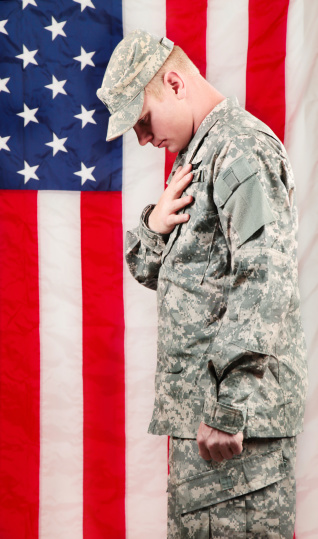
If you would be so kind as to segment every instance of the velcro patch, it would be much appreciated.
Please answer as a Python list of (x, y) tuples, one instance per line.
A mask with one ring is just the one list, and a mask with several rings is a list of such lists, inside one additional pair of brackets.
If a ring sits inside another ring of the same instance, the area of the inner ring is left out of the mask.
[(241, 156), (232, 163), (220, 176), (217, 180), (215, 186), (218, 198), (217, 206), (221, 206), (225, 204), (225, 203), (231, 195), (237, 188), (241, 184), (246, 180), (256, 173), (258, 169), (256, 161), (251, 163), (247, 160), (245, 156)]
[(232, 223), (239, 237), (239, 245), (241, 245), (263, 226), (276, 220), (271, 209), (264, 190), (257, 174), (258, 169), (256, 161), (248, 161), (244, 155), (237, 159), (220, 175), (215, 184), (214, 189), (214, 200), (217, 207), (222, 209), (227, 216), (232, 216)]

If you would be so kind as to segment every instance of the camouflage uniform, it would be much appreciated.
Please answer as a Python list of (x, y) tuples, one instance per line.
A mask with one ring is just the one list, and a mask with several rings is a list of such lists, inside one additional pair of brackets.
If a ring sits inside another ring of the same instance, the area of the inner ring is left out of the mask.
[[(187, 147), (177, 157), (171, 174), (181, 165), (192, 163), (193, 180), (182, 196), (192, 195), (195, 201), (184, 210), (191, 215), (189, 221), (179, 225), (168, 235), (157, 234), (148, 228), (147, 219), (153, 206), (145, 208), (138, 228), (127, 233), (126, 258), (131, 273), (141, 284), (157, 291), (158, 309), (158, 356), (155, 405), (149, 433), (173, 435), (172, 448), (177, 447), (182, 461), (192, 463), (183, 467), (187, 475), (190, 468), (200, 477), (185, 483), (172, 466), (170, 492), (181, 492), (184, 484), (184, 505), (170, 495), (170, 511), (179, 518), (184, 514), (181, 537), (205, 538), (201, 521), (210, 522), (214, 537), (258, 537), (292, 537), (294, 488), (293, 474), (285, 471), (295, 459), (295, 435), (301, 432), (307, 383), (304, 337), (300, 318), (296, 250), (297, 213), (293, 200), (294, 180), (284, 147), (269, 128), (239, 106), (236, 99), (226, 99), (216, 106), (204, 120)], [(194, 465), (195, 440), (200, 421), (228, 433), (243, 432), (246, 443), (242, 455), (222, 464), (206, 462), (198, 456)], [(281, 532), (267, 515), (267, 531), (255, 528), (251, 518), (244, 533), (231, 526), (231, 517), (226, 528), (224, 518), (240, 507), (252, 507), (254, 496), (261, 496), (264, 488), (269, 515), (275, 490), (284, 508), (283, 513), (291, 525)], [(169, 537), (179, 537), (172, 517)], [(215, 532), (217, 520), (225, 525), (223, 532)], [(245, 465), (245, 458), (253, 446), (254, 456)], [(192, 501), (201, 500), (199, 504), (186, 501), (188, 493)], [(210, 499), (210, 510), (201, 511)], [(194, 452), (186, 459), (190, 445)], [(192, 511), (198, 511), (193, 522)], [(218, 507), (217, 514), (210, 511)]]
[[(152, 205), (144, 210), (139, 227), (127, 234), (126, 258), (132, 275), (142, 284), (158, 292), (158, 361), (156, 379), (156, 398), (149, 432), (171, 435), (169, 494), (169, 539), (189, 538), (198, 539), (236, 537), (291, 539), (294, 525), (295, 488), (294, 470), (295, 438), (302, 428), (307, 381), (304, 338), (300, 320), (296, 251), (297, 212), (293, 201), (294, 181), (284, 147), (270, 129), (238, 106), (237, 100), (226, 99), (216, 106), (204, 120), (187, 147), (177, 157), (172, 173), (181, 165), (192, 163), (194, 178), (182, 195), (192, 194), (194, 201), (186, 210), (191, 220), (175, 227), (169, 235), (157, 234), (148, 228), (147, 221)], [(107, 140), (113, 140), (134, 126), (141, 114), (144, 101), (144, 89), (172, 52), (173, 44), (168, 38), (161, 38), (137, 29), (122, 40), (112, 54), (98, 95), (110, 111)], [(201, 421), (228, 433), (244, 432), (244, 448), (242, 454), (222, 463), (203, 460), (199, 455), (195, 438)]]

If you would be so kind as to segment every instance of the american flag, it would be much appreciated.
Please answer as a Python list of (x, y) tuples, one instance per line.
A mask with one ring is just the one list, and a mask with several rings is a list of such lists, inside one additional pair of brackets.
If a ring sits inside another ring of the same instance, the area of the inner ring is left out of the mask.
[(166, 530), (167, 438), (147, 435), (153, 400), (153, 381), (156, 358), (156, 317), (155, 294), (134, 282), (123, 263), (123, 237), (127, 229), (136, 226), (143, 207), (158, 200), (173, 159), (154, 148), (139, 148), (133, 131), (111, 143), (106, 143), (107, 111), (95, 96), (112, 50), (125, 34), (139, 27), (161, 36), (165, 35), (183, 47), (209, 81), (225, 95), (236, 95), (241, 105), (267, 123), (285, 143), (293, 165), (298, 190), (300, 283), (303, 301), (303, 316), (309, 351), (310, 386), (304, 433), (299, 437), (296, 539), (318, 537), (318, 476), (317, 351), (318, 331), (316, 311), (318, 290), (317, 194), (318, 88), (317, 50), (318, 40), (318, 3), (311, 0), (178, 0), (11, 0), (0, 2), (0, 470), (0, 539), (165, 539)]

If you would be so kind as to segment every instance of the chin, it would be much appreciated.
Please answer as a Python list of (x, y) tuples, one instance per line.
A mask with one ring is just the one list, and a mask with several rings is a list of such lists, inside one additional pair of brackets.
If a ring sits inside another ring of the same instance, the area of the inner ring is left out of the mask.
[(173, 153), (177, 153), (181, 151), (185, 146), (183, 146), (175, 144), (172, 144), (166, 147), (166, 148), (169, 152)]

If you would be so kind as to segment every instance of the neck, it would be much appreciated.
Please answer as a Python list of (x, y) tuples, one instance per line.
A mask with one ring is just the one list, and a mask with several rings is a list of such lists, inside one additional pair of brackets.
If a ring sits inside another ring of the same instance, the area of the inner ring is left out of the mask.
[(218, 104), (226, 98), (204, 79), (200, 74), (192, 77), (191, 83), (188, 87), (189, 91), (188, 96), (191, 103), (193, 114), (193, 134), (195, 134), (198, 128), (204, 119), (214, 108)]

